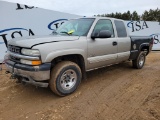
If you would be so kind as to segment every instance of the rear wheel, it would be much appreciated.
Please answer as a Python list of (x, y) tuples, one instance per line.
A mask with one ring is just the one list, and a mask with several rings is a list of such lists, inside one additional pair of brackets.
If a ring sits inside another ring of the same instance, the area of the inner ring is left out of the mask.
[(143, 68), (143, 67), (145, 63), (146, 56), (145, 52), (141, 51), (139, 55), (136, 60), (133, 60), (132, 63), (133, 67), (139, 69)]
[(63, 61), (59, 63), (52, 69), (51, 74), (51, 78), (49, 82), (49, 85), (52, 91), (56, 94), (61, 96), (65, 96), (72, 93), (76, 90), (79, 85), (81, 81), (82, 76), (81, 71), (81, 70), (78, 65), (72, 62), (68, 61)]

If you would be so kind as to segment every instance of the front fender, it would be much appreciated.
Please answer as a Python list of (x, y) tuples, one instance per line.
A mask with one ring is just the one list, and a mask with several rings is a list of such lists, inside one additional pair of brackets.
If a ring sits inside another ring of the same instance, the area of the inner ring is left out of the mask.
[(45, 58), (45, 62), (50, 62), (54, 59), (60, 56), (69, 55), (77, 54), (82, 55), (85, 60), (85, 55), (86, 57), (85, 52), (85, 51), (81, 49), (66, 49), (68, 50), (63, 50), (53, 51), (47, 55), (46, 60)]

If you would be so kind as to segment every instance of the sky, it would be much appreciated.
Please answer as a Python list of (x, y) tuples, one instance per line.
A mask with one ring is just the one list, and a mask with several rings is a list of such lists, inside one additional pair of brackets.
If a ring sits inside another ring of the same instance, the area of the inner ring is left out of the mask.
[(140, 15), (146, 10), (159, 8), (160, 10), (160, 0), (0, 0), (3, 1), (7, 1), (17, 3), (24, 4), (32, 6), (36, 6), (36, 7), (48, 9), (63, 12), (68, 13), (85, 16), (91, 16), (101, 14), (113, 13), (118, 12), (122, 12), (120, 13), (127, 12), (128, 10), (132, 13), (133, 11), (137, 11)]

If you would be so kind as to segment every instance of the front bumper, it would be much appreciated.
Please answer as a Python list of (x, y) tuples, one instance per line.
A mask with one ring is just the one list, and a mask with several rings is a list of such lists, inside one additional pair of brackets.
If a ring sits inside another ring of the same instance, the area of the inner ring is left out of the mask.
[(26, 65), (18, 63), (8, 60), (6, 62), (7, 71), (11, 72), (10, 73), (15, 75), (18, 76), (29, 79), (31, 81), (40, 81), (49, 80), (50, 78), (50, 73), (51, 63), (45, 63), (41, 65), (37, 66)]

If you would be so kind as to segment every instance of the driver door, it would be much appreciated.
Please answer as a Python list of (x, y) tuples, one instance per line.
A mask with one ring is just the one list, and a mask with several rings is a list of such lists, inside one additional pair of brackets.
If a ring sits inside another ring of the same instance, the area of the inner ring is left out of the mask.
[(103, 30), (109, 30), (111, 33), (112, 34), (110, 38), (94, 38), (96, 39), (88, 38), (87, 42), (88, 40), (88, 70), (97, 68), (109, 65), (115, 63), (117, 59), (117, 55), (118, 43), (117, 37), (116, 39), (115, 36), (112, 23), (111, 20), (107, 19), (99, 19), (96, 24), (92, 33), (93, 34), (97, 36), (98, 36), (100, 31)]

